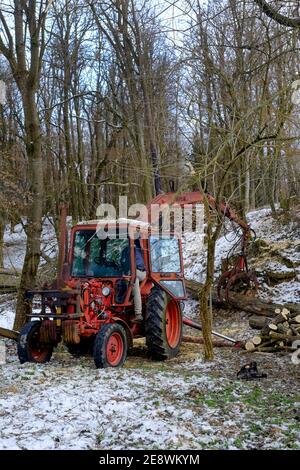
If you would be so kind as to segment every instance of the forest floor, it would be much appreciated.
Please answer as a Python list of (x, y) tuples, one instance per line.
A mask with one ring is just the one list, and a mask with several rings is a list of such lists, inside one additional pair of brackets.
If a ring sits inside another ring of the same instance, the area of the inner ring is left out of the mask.
[[(149, 360), (144, 341), (136, 339), (134, 350), (122, 369), (96, 370), (91, 357), (73, 358), (62, 345), (55, 351), (50, 363), (42, 365), (30, 364), (19, 365), (15, 343), (6, 340), (6, 363), (0, 366), (0, 449), (300, 449), (300, 366), (292, 363), (290, 354), (247, 353), (233, 348), (215, 348), (216, 359), (212, 362), (204, 362), (202, 346), (198, 344), (183, 343), (178, 357), (162, 363)], [(260, 236), (277, 245), (271, 254), (284, 271), (292, 256), (294, 277), (270, 287), (262, 275), (260, 296), (281, 301), (300, 301), (299, 262), (299, 231), (293, 224), (283, 227), (278, 221), (271, 219), (266, 209), (249, 215)], [(214, 311), (214, 330), (238, 339), (244, 339), (252, 335), (245, 312)], [(186, 272), (188, 277), (200, 280), (203, 273), (204, 255), (192, 251), (190, 242)], [(259, 371), (267, 374), (267, 378), (251, 381), (238, 380), (236, 374), (243, 365), (253, 360), (257, 362)], [(19, 234), (13, 239), (7, 233), (7, 252), (15, 267), (21, 263), (23, 238)], [(0, 298), (0, 326), (12, 327), (14, 301), (8, 295)], [(216, 256), (218, 268), (222, 254), (228, 247), (230, 237), (226, 234), (218, 243)], [(185, 315), (198, 319), (198, 307), (196, 301), (188, 300), (185, 307)]]
[[(15, 353), (15, 344), (9, 343), (7, 363), (0, 368), (0, 449), (217, 449), (300, 449), (300, 368), (292, 363), (289, 355), (261, 354), (247, 354), (233, 348), (215, 348), (216, 360), (210, 363), (202, 361), (202, 349), (201, 345), (184, 343), (179, 356), (164, 363), (149, 361), (144, 344), (139, 339), (132, 355), (126, 361), (124, 368), (96, 370), (92, 359), (87, 357), (74, 358), (62, 349), (55, 352), (50, 363), (44, 365), (28, 364), (20, 365)], [(236, 375), (241, 366), (251, 360), (257, 360), (259, 371), (267, 373), (267, 378), (253, 381), (237, 380)]]

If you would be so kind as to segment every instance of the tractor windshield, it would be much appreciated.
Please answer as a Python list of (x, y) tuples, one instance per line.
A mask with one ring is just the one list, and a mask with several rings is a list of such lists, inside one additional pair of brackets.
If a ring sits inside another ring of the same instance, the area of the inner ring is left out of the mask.
[(125, 275), (130, 275), (130, 250), (128, 238), (113, 238), (99, 239), (95, 230), (79, 230), (75, 232), (73, 256), (72, 271), (72, 276), (77, 277), (117, 277)]

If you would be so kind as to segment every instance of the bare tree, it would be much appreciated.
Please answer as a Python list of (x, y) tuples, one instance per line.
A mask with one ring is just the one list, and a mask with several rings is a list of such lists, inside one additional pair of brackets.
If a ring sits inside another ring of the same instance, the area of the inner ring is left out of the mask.
[[(28, 201), (26, 231), (27, 238), (26, 251), (19, 290), (14, 328), (19, 330), (24, 322), (26, 313), (30, 313), (30, 306), (25, 300), (25, 290), (34, 286), (40, 258), (40, 243), (42, 228), (43, 198), (43, 166), (41, 146), (41, 128), (36, 99), (39, 84), (41, 65), (45, 47), (45, 27), (48, 10), (53, 0), (45, 0), (24, 2), (20, 0), (15, 0), (11, 19), (7, 18), (6, 8), (2, 5), (0, 9), (0, 22), (2, 29), (0, 36), (0, 50), (10, 65), (14, 79), (18, 87), (22, 100), (24, 116), (24, 124), (25, 132), (24, 136), (28, 163), (27, 177), (30, 190), (30, 196)], [(11, 31), (10, 21), (14, 21), (14, 38)]]

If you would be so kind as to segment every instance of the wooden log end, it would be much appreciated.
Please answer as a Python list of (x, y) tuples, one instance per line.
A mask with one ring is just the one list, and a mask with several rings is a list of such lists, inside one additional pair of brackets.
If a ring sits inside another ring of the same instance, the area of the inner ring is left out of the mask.
[(253, 342), (250, 340), (248, 340), (245, 344), (245, 348), (247, 351), (251, 351), (255, 350), (255, 346)]

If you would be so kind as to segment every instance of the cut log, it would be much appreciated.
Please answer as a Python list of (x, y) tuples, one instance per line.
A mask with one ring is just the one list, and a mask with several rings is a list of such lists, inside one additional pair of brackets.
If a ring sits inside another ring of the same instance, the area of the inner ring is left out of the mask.
[(298, 315), (293, 318), (293, 322), (296, 323), (300, 324), (300, 314)]
[(277, 331), (278, 329), (277, 325), (273, 323), (269, 323), (268, 326), (269, 329), (273, 331)]
[(282, 313), (282, 315), (285, 319), (286, 321), (290, 315), (290, 311), (286, 308), (284, 307), (282, 310), (281, 315)]
[(276, 316), (274, 320), (272, 322), (276, 325), (286, 322), (286, 319), (282, 314), (281, 312), (280, 314)]
[(288, 348), (284, 346), (282, 347), (280, 346), (276, 347), (278, 346), (273, 347), (272, 346), (268, 347), (258, 347), (257, 350), (258, 352), (262, 352), (273, 353), (281, 351), (291, 351), (291, 348)]
[(289, 331), (291, 331), (291, 328), (288, 328), (282, 324), (278, 324), (277, 327), (278, 332), (282, 334), (288, 334)]
[(295, 336), (297, 336), (299, 334), (297, 329), (293, 327), (295, 326), (291, 325), (290, 326), (290, 330), (292, 331), (292, 335)]
[(0, 293), (4, 293), (9, 292), (16, 291), (19, 285), (20, 281), (20, 276), (18, 272), (14, 270), (4, 268), (0, 268)]
[(256, 346), (257, 346), (262, 343), (262, 338), (259, 336), (255, 336), (251, 338), (252, 343)]
[(261, 330), (271, 319), (264, 316), (254, 315), (249, 318), (249, 326), (253, 329)]
[[(233, 292), (230, 292), (228, 301), (224, 300), (221, 302), (218, 301), (216, 289), (213, 289), (212, 294), (212, 301), (214, 305), (224, 308), (234, 308), (238, 310), (248, 312), (253, 314), (272, 317), (276, 317), (275, 309), (278, 309), (290, 312), (293, 317), (300, 315), (300, 304), (293, 304), (289, 303), (285, 305), (276, 304), (253, 297), (249, 297), (245, 295)], [(186, 286), (188, 291), (192, 297), (198, 300), (199, 292), (202, 287), (202, 284), (196, 281), (190, 280), (186, 280)]]
[(14, 276), (19, 276), (22, 274), (16, 270), (8, 268), (0, 268), (0, 273), (1, 275)]
[(291, 336), (282, 334), (274, 331), (270, 331), (270, 337), (277, 340), (281, 340), (285, 341), (289, 343), (291, 343), (297, 340), (300, 340), (300, 335), (298, 336)]
[(253, 342), (250, 340), (246, 342), (245, 347), (246, 351), (253, 351), (255, 350), (255, 346)]

